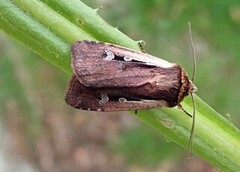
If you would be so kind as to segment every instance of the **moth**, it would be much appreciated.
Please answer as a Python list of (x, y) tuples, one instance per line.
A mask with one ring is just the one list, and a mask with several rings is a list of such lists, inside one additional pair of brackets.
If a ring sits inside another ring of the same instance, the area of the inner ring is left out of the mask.
[[(72, 60), (71, 63), (73, 74), (69, 82), (65, 95), (65, 99), (66, 103), (75, 108), (84, 110), (97, 111), (121, 111), (145, 109), (161, 107), (172, 107), (177, 106), (193, 119), (188, 145), (188, 156), (190, 155), (194, 131), (195, 119), (195, 105), (193, 95), (197, 90), (197, 89), (193, 82), (195, 74), (196, 68), (195, 50), (194, 49), (191, 31), (191, 25), (189, 22), (189, 28), (190, 40), (192, 48), (194, 69), (192, 79), (190, 80), (186, 72), (179, 64), (172, 63), (145, 53), (136, 51), (120, 46), (107, 43), (83, 40), (85, 41), (78, 41), (72, 44), (71, 49)], [(185, 110), (182, 107), (180, 103), (189, 94), (191, 95), (193, 106), (193, 114), (191, 115)]]
[(71, 47), (72, 59), (71, 66), (73, 71), (73, 75), (69, 82), (65, 97), (66, 103), (75, 108), (84, 110), (97, 111), (121, 111), (145, 109), (160, 107), (172, 107), (177, 106), (181, 107), (181, 102), (185, 96), (193, 93), (198, 89), (188, 77), (186, 72), (180, 65), (173, 63), (164, 60), (142, 52), (138, 52), (127, 48), (112, 44), (92, 41), (88, 41), (87, 40), (74, 42)]

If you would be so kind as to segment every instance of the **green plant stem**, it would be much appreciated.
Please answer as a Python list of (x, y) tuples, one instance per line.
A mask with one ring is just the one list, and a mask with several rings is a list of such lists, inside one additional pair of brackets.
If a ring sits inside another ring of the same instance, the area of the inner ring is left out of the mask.
[[(78, 0), (41, 0), (0, 0), (0, 28), (12, 37), (19, 41), (46, 60), (68, 73), (72, 73), (70, 66), (70, 44), (75, 41), (84, 39), (104, 41), (122, 45), (137, 50), (139, 49), (137, 42), (132, 40), (122, 33), (108, 24), (98, 16), (97, 11), (90, 8)], [(196, 104), (197, 108), (195, 133), (193, 143), (193, 153), (219, 168), (225, 171), (238, 171), (240, 168), (240, 135), (238, 130), (232, 123), (221, 116), (209, 106), (196, 96)], [(155, 109), (139, 111), (137, 114), (131, 113), (132, 115), (156, 129), (164, 135), (168, 141), (172, 141), (186, 148), (192, 123), (192, 119), (176, 108), (162, 108), (160, 109)], [(192, 104), (188, 96), (182, 103), (183, 107), (189, 112), (192, 112)]]

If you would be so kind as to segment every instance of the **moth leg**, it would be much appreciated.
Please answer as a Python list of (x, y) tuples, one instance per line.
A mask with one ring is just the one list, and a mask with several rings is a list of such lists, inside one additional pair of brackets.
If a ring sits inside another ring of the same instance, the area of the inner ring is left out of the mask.
[[(126, 99), (122, 97), (123, 98), (119, 98), (119, 102), (127, 102), (127, 99)], [(135, 114), (137, 114), (137, 110), (135, 110)]]
[(99, 104), (102, 105), (106, 104), (109, 100), (109, 98), (105, 92), (101, 92), (101, 100), (99, 100)]
[(192, 115), (185, 110), (180, 103), (179, 105), (178, 103), (178, 108), (181, 110), (190, 117), (192, 117)]
[(146, 53), (145, 49), (142, 47), (146, 44), (145, 43), (143, 40), (139, 40), (141, 41), (138, 41), (138, 44), (140, 48), (143, 53)]

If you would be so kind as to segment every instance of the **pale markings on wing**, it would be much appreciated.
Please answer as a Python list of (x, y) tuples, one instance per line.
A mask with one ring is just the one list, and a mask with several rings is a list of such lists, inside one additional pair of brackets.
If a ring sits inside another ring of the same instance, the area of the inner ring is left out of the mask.
[(124, 61), (129, 61), (134, 60), (132, 58), (128, 56), (124, 56)]
[[(124, 57), (131, 58), (129, 59), (145, 63), (147, 65), (159, 67), (166, 68), (170, 68), (177, 64), (175, 64), (167, 61), (162, 59), (145, 53), (137, 52), (133, 52), (132, 50), (128, 49), (127, 48), (124, 52)], [(121, 55), (122, 53), (122, 49), (119, 49), (119, 47), (112, 47), (111, 51), (112, 49), (113, 54), (117, 55)]]
[(126, 99), (122, 97), (123, 98), (119, 98), (119, 102), (127, 102), (127, 100)]
[(112, 51), (108, 50), (104, 50), (104, 51), (106, 55), (105, 60), (109, 61), (113, 60), (115, 56)]
[(145, 57), (139, 56), (135, 56), (131, 58), (134, 60), (135, 60), (146, 63), (146, 65), (155, 66), (165, 68), (169, 68), (174, 66), (176, 64), (172, 63), (171, 63), (167, 61), (160, 58), (159, 58), (146, 54), (146, 56)]

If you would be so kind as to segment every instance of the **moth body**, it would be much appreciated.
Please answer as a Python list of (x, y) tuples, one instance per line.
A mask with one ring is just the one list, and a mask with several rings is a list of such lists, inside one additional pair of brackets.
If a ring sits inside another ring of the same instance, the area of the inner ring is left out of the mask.
[(73, 107), (84, 110), (101, 111), (118, 111), (135, 110), (162, 107), (172, 107), (180, 104), (185, 96), (196, 91), (195, 85), (189, 80), (187, 75), (183, 68), (178, 65), (150, 55), (145, 53), (139, 52), (119, 46), (111, 44), (92, 41), (78, 41), (73, 44), (71, 49), (72, 57), (72, 63), (73, 75), (70, 81), (65, 95), (65, 99), (68, 104)]

